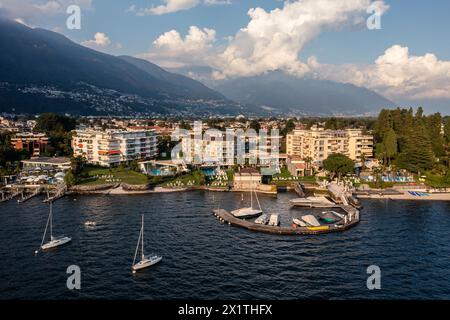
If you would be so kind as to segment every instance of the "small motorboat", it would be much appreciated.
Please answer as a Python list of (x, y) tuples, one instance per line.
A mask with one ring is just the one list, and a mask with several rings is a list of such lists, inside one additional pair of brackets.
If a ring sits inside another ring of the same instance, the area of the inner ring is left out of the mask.
[(94, 221), (85, 221), (84, 224), (85, 226), (90, 227), (96, 226), (96, 222)]
[(258, 217), (255, 221), (256, 224), (266, 225), (269, 221), (269, 216), (266, 214), (262, 214), (262, 215)]
[(279, 226), (280, 222), (279, 219), (279, 215), (277, 214), (271, 214), (270, 217), (268, 224), (270, 226)]
[(341, 220), (341, 218), (336, 215), (334, 211), (327, 211), (323, 212), (319, 215), (319, 219), (327, 223), (335, 223)]
[(325, 197), (308, 197), (306, 198), (299, 198), (290, 200), (290, 204), (293, 206), (307, 207), (314, 208), (329, 208), (336, 207), (336, 205)]
[(312, 215), (304, 215), (306, 216), (302, 216), (301, 218), (308, 226), (317, 227), (321, 226), (317, 219)]

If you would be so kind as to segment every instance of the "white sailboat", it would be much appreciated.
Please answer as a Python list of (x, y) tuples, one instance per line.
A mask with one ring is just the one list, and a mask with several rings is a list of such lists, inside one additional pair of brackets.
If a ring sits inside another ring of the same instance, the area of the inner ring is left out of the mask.
[[(262, 214), (262, 212), (258, 197), (256, 192), (251, 189), (250, 193), (251, 197), (251, 202), (250, 207), (241, 208), (233, 211), (231, 211), (231, 214), (237, 218), (241, 218), (242, 219), (256, 217)], [(259, 210), (253, 208), (253, 193), (255, 193), (255, 195), (259, 208)]]
[[(132, 266), (132, 270), (134, 274), (138, 271), (151, 266), (161, 261), (162, 257), (153, 254), (146, 256), (145, 257), (144, 250), (144, 215), (142, 215), (142, 224), (139, 237), (138, 242), (136, 249)], [(140, 261), (136, 263), (136, 260), (140, 243), (141, 245), (141, 259)]]
[[(60, 236), (54, 237), (53, 234), (53, 219), (52, 206), (52, 202), (50, 202), (49, 207), (50, 205), (50, 210), (49, 215), (44, 233), (41, 243), (40, 248), (40, 250), (43, 250), (43, 251), (58, 247), (63, 245), (66, 244), (72, 240), (70, 237), (64, 236)], [(44, 244), (45, 239), (48, 227), (49, 229), (50, 227), (50, 241)], [(35, 253), (37, 254), (40, 251), (36, 249)]]

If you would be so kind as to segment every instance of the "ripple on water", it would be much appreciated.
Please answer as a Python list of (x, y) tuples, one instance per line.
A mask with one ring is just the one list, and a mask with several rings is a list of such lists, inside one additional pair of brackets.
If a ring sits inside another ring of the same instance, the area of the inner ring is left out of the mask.
[[(192, 192), (184, 193), (130, 196), (103, 196), (65, 197), (54, 204), (55, 233), (71, 235), (73, 243), (54, 251), (33, 256), (33, 252), (39, 246), (49, 209), (38, 197), (20, 205), (12, 201), (0, 205), (0, 253), (2, 260), (0, 271), (0, 299), (39, 299), (76, 298), (145, 299), (197, 298), (202, 299), (288, 299), (309, 298), (334, 299), (357, 298), (435, 298), (450, 299), (449, 269), (450, 204), (444, 202), (424, 203), (420, 202), (364, 201), (361, 224), (346, 232), (317, 236), (298, 237), (261, 234), (219, 223), (210, 212), (219, 205), (230, 210), (244, 205), (240, 193), (222, 193)], [(163, 256), (163, 262), (146, 271), (132, 276), (130, 268), (139, 233), (141, 213), (145, 215), (145, 240), (147, 253), (154, 251)], [(260, 196), (261, 205), (268, 212), (279, 212), (283, 224), (309, 210), (290, 209), (288, 200), (296, 195), (285, 193), (276, 198)], [(80, 265), (82, 272), (82, 290), (77, 293), (66, 289), (66, 267), (72, 264)], [(382, 268), (382, 291), (368, 291), (366, 287), (366, 268), (374, 263)], [(96, 221), (97, 225), (91, 229), (84, 226), (86, 220)]]

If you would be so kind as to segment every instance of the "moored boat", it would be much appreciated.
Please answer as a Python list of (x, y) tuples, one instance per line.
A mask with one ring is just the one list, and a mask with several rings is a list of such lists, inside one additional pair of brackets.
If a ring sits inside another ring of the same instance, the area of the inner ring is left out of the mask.
[(269, 216), (266, 214), (262, 214), (262, 215), (258, 217), (255, 221), (256, 224), (266, 225), (269, 221)]
[[(136, 249), (132, 266), (132, 272), (135, 273), (140, 270), (147, 268), (153, 265), (154, 265), (162, 260), (162, 257), (154, 254), (148, 255), (146, 256), (144, 253), (144, 215), (142, 215), (141, 228), (139, 236), (138, 243)], [(137, 253), (138, 253), (139, 245), (141, 245), (141, 259), (140, 261), (136, 263)]]
[(268, 224), (270, 226), (279, 226), (280, 222), (279, 219), (279, 215), (277, 214), (271, 214), (270, 217)]
[(321, 226), (317, 219), (312, 215), (304, 215), (306, 216), (302, 216), (301, 218), (308, 226), (317, 227)]
[(305, 198), (299, 198), (290, 200), (290, 204), (293, 206), (307, 207), (314, 208), (331, 208), (337, 206), (333, 202), (329, 200), (325, 197), (309, 197)]
[[(71, 238), (63, 235), (61, 236), (54, 237), (53, 234), (53, 221), (52, 202), (50, 202), (49, 206), (49, 215), (40, 247), (40, 248), (34, 252), (36, 254), (41, 250), (43, 251), (58, 247), (68, 243), (72, 240)], [(50, 230), (50, 241), (44, 244), (44, 243), (48, 227)]]

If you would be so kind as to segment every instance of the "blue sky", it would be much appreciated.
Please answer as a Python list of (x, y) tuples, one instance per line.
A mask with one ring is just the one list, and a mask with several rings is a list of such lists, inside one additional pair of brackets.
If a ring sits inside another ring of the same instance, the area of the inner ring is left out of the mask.
[[(320, 61), (328, 63), (370, 63), (387, 48), (394, 44), (400, 44), (407, 45), (414, 54), (421, 55), (432, 51), (441, 59), (450, 60), (450, 42), (447, 35), (450, 30), (450, 0), (435, 0), (431, 2), (419, 0), (396, 0), (387, 2), (391, 7), (382, 19), (382, 30), (370, 31), (366, 29), (357, 31), (331, 31), (323, 33), (306, 46), (302, 56), (316, 55)], [(179, 30), (180, 34), (185, 34), (191, 25), (216, 29), (218, 39), (233, 35), (242, 27), (246, 26), (249, 20), (247, 13), (250, 8), (261, 7), (267, 10), (283, 6), (283, 2), (274, 0), (234, 0), (231, 5), (223, 5), (211, 6), (200, 5), (192, 9), (158, 16), (145, 16), (141, 17), (125, 11), (134, 4), (140, 7), (149, 7), (162, 3), (158, 0), (123, 0), (119, 1), (105, 0), (93, 0), (93, 10), (83, 10), (82, 29), (73, 31), (64, 30), (64, 34), (79, 42), (93, 38), (94, 33), (99, 31), (105, 33), (113, 40), (123, 44), (123, 48), (112, 52), (120, 54), (137, 54), (148, 49), (153, 41), (161, 34), (172, 29)], [(49, 28), (64, 26), (64, 17), (55, 17), (40, 25)]]

